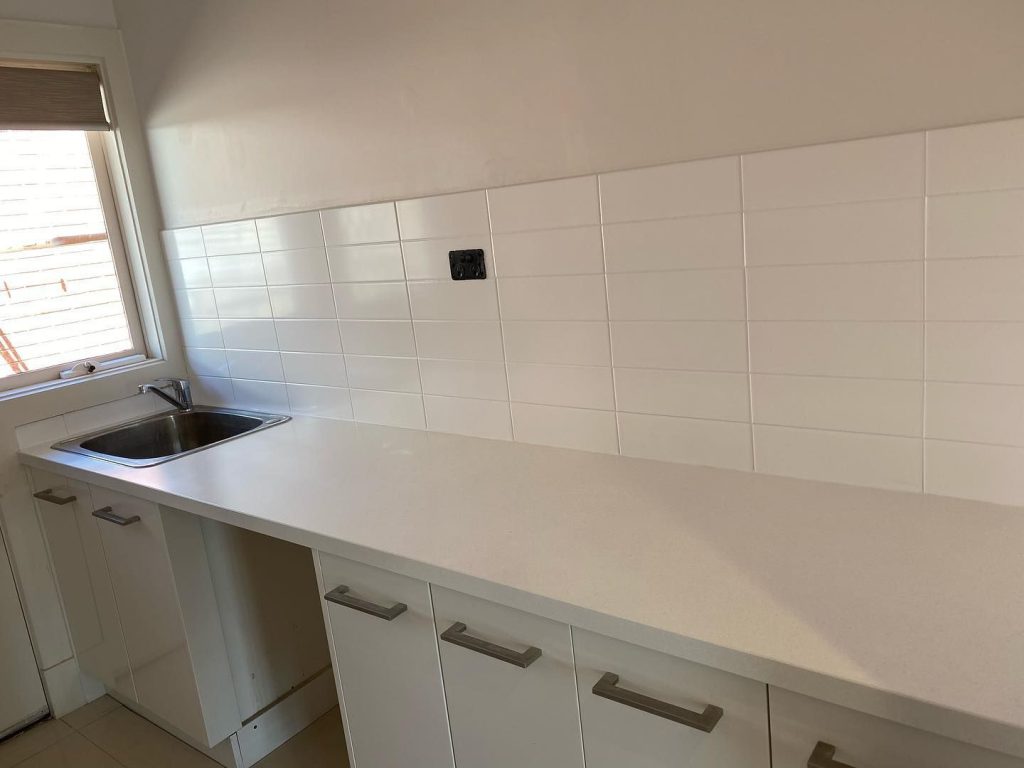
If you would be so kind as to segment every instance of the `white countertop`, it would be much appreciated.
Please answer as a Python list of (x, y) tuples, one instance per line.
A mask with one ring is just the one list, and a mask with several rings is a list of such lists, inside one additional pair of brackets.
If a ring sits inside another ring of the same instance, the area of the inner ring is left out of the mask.
[(909, 724), (1024, 756), (1024, 509), (924, 495), (884, 491), (440, 434), (297, 417), (289, 423), (156, 467), (133, 469), (40, 446), (21, 452), (24, 463), (447, 586)]

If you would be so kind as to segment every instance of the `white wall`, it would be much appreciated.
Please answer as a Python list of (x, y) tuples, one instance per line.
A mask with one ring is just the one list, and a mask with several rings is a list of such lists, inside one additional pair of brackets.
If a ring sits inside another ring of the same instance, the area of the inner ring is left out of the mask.
[(96, 27), (116, 28), (117, 24), (112, 0), (0, 0), (0, 19), (32, 21)]
[(1017, 0), (629, 0), (290, 0), (176, 0), (116, 0), (116, 7), (147, 129), (167, 227), (377, 200), (386, 200), (705, 157), (968, 123), (1024, 114), (1023, 4)]

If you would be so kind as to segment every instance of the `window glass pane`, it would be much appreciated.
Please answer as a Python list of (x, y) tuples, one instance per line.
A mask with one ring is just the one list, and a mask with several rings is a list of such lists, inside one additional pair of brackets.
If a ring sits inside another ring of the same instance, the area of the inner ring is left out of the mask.
[(106, 227), (86, 131), (0, 131), (0, 388), (14, 384), (9, 378), (17, 374), (131, 350), (133, 345)]

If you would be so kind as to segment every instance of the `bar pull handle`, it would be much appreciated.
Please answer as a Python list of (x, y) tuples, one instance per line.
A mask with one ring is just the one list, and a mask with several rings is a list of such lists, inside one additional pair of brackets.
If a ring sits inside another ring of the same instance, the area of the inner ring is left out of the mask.
[(323, 596), (325, 600), (389, 621), (393, 620), (407, 610), (407, 605), (399, 602), (389, 607), (380, 605), (361, 599), (350, 594), (348, 585), (340, 585)]
[(441, 634), (441, 639), (447, 642), (505, 662), (524, 669), (528, 667), (542, 655), (541, 649), (532, 646), (521, 652), (516, 651), (467, 634), (467, 628), (464, 623), (456, 622)]
[(91, 516), (122, 526), (126, 526), (140, 521), (140, 517), (136, 515), (126, 517), (114, 513), (111, 506), (106, 506), (93, 511)]
[(854, 768), (853, 766), (835, 760), (836, 747), (830, 744), (818, 741), (807, 762), (807, 768)]
[(710, 704), (706, 706), (703, 712), (697, 712), (632, 691), (618, 687), (619, 675), (606, 671), (591, 690), (595, 695), (681, 724), (707, 733), (711, 733), (725, 712), (721, 708)]
[(65, 505), (76, 501), (76, 495), (60, 496), (54, 494), (52, 488), (49, 488), (33, 493), (33, 497), (57, 505)]

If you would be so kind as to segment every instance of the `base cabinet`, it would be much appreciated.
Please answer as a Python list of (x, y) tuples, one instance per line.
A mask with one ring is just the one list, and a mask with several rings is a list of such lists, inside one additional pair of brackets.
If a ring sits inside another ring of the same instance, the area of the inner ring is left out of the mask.
[(573, 628), (573, 640), (587, 768), (620, 768), (624, 766), (677, 768), (771, 768), (765, 685), (754, 681), (583, 630)]

